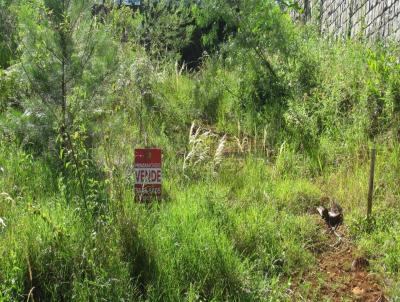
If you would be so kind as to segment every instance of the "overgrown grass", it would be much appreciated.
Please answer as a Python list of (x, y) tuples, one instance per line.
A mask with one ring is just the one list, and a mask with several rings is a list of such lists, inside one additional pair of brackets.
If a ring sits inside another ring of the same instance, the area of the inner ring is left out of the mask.
[(8, 156), (1, 178), (2, 191), (0, 213), (5, 225), (1, 227), (1, 292), (3, 301), (25, 299), (30, 295), (44, 301), (106, 299), (182, 301), (211, 300), (284, 300), (290, 297), (285, 295), (290, 277), (312, 267), (314, 259), (313, 252), (315, 247), (324, 240), (309, 215), (325, 195), (335, 199), (345, 208), (345, 219), (362, 252), (373, 260), (374, 268), (397, 281), (400, 266), (397, 257), (399, 251), (397, 198), (399, 193), (396, 181), (398, 176), (397, 159), (398, 146), (391, 150), (383, 147), (378, 150), (376, 197), (374, 207), (374, 223), (370, 226), (364, 219), (368, 169), (368, 161), (344, 168), (340, 167), (317, 177), (295, 177), (290, 173), (277, 172), (282, 162), (286, 160), (300, 168), (308, 164), (290, 157), (284, 158), (272, 165), (257, 157), (225, 159), (218, 175), (210, 172), (192, 183), (183, 184), (179, 175), (170, 175), (165, 185), (170, 199), (147, 205), (134, 203), (130, 185), (122, 188), (121, 200), (117, 196), (109, 206), (108, 215), (90, 216), (81, 208), (69, 204), (46, 186), (51, 174), (46, 174), (42, 160), (26, 156), (25, 152), (10, 144), (2, 147), (2, 154)]
[[(220, 176), (202, 179), (196, 184), (175, 188), (170, 201), (146, 205), (133, 203), (129, 187), (125, 198), (114, 201), (107, 216), (88, 216), (84, 210), (68, 204), (57, 195), (39, 191), (45, 174), (40, 169), (36, 181), (29, 183), (32, 189), (28, 195), (22, 192), (17, 196), (9, 179), (16, 176), (11, 168), (19, 169), (16, 163), (26, 159), (24, 151), (10, 154), (1, 179), (3, 192), (1, 201), (0, 214), (5, 223), (1, 230), (1, 292), (3, 301), (26, 299), (30, 293), (35, 299), (44, 301), (105, 299), (114, 300), (144, 299), (169, 301), (186, 300), (271, 300), (284, 298), (284, 280), (294, 272), (306, 269), (314, 261), (309, 249), (316, 233), (306, 216), (297, 216), (277, 207), (271, 200), (259, 197), (276, 184), (271, 181), (264, 182), (260, 175), (270, 178), (268, 170), (259, 160), (249, 160), (242, 164), (244, 168), (235, 179), (249, 179), (240, 186), (231, 180), (228, 166)], [(35, 159), (29, 159), (30, 165), (24, 167), (24, 172), (32, 176), (43, 164)], [(307, 194), (299, 189), (293, 196)]]
[[(96, 95), (96, 112), (77, 112), (72, 135), (78, 161), (74, 162), (59, 154), (52, 122), (41, 110), (18, 74), (18, 65), (0, 78), (0, 128), (0, 301), (283, 301), (292, 299), (289, 289), (291, 277), (313, 268), (318, 247), (325, 240), (311, 215), (317, 205), (334, 199), (343, 206), (346, 224), (359, 253), (371, 258), (372, 270), (383, 275), (387, 291), (395, 301), (399, 296), (400, 263), (399, 210), (400, 149), (399, 144), (400, 72), (397, 46), (367, 46), (359, 41), (334, 41), (320, 37), (313, 27), (294, 27), (287, 15), (272, 9), (274, 16), (271, 27), (283, 35), (267, 37), (255, 24), (261, 56), (240, 39), (240, 31), (211, 55), (205, 55), (198, 71), (190, 71), (166, 60), (159, 63), (134, 41), (118, 43), (118, 69), (104, 85), (104, 95)], [(132, 165), (134, 147), (155, 146), (163, 148), (163, 199), (144, 204), (134, 203)], [(373, 222), (364, 220), (371, 146), (378, 147)], [(84, 176), (83, 191), (87, 190), (88, 207), (77, 184), (79, 174)], [(273, 73), (264, 66), (266, 62), (271, 64)]]

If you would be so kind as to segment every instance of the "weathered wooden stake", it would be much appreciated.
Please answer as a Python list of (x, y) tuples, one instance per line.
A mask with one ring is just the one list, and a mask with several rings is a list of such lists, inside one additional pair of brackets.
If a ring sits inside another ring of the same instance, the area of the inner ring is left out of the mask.
[(369, 186), (368, 196), (367, 213), (367, 219), (370, 219), (372, 212), (373, 191), (374, 189), (374, 176), (375, 168), (376, 152), (376, 148), (374, 147), (372, 148), (371, 159), (370, 167)]

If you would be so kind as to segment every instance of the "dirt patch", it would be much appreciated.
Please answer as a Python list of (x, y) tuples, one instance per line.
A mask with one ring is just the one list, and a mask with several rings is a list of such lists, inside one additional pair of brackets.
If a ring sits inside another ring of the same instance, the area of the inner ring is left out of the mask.
[(346, 232), (346, 228), (342, 226), (337, 233), (343, 235), (342, 240), (339, 241), (337, 236), (323, 223), (319, 222), (318, 224), (323, 232), (329, 237), (328, 244), (316, 255), (317, 259), (317, 263), (313, 269), (295, 278), (291, 289), (293, 293), (293, 297), (295, 301), (361, 301), (382, 302), (387, 300), (384, 297), (379, 278), (368, 270), (368, 260), (362, 258), (355, 254), (355, 249), (348, 237)]

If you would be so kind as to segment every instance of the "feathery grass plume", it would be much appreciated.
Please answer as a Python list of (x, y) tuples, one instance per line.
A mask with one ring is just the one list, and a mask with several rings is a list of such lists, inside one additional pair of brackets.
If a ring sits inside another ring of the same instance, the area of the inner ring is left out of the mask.
[(220, 165), (222, 161), (223, 153), (226, 141), (226, 139), (227, 135), (225, 134), (219, 141), (216, 151), (214, 155), (214, 169)]
[(5, 221), (4, 223), (5, 219), (5, 218), (0, 217), (0, 228), (1, 230), (5, 228), (6, 226)]
[(267, 150), (266, 146), (267, 136), (267, 131), (266, 127), (264, 127), (263, 132), (263, 151), (266, 152)]
[(249, 141), (247, 137), (246, 136), (241, 140), (237, 137), (235, 135), (234, 139), (235, 138), (237, 145), (239, 149), (240, 153), (244, 153), (248, 151), (249, 151)]
[(284, 141), (281, 145), (279, 149), (279, 156), (281, 156), (285, 150), (286, 145), (286, 141)]
[(6, 192), (2, 192), (1, 194), (0, 192), (0, 199), (2, 199), (8, 202), (13, 205), (15, 204), (15, 200), (7, 193)]
[(196, 130), (194, 130), (196, 126), (194, 122), (193, 122), (190, 129), (189, 138), (189, 152), (185, 155), (183, 165), (183, 171), (185, 171), (189, 166), (193, 167), (199, 164), (207, 161), (211, 158), (210, 151), (211, 150), (210, 146), (212, 143), (212, 138), (216, 136), (211, 130), (204, 129), (199, 125)]

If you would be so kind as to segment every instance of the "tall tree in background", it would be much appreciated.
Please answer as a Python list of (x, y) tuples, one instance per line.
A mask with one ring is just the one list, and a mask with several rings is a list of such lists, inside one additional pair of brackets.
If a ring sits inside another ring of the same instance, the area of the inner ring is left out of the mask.
[(67, 172), (66, 168), (72, 169), (74, 178), (78, 180), (77, 185), (86, 204), (87, 194), (84, 173), (87, 162), (80, 157), (87, 157), (85, 145), (90, 120), (94, 117), (96, 110), (103, 100), (102, 92), (107, 89), (106, 81), (116, 68), (116, 48), (111, 34), (112, 30), (103, 22), (98, 22), (96, 17), (91, 17), (91, 1), (51, 0), (32, 0), (21, 4), (18, 8), (18, 15), (20, 42), (19, 50), (21, 54), (20, 66), (24, 76), (29, 85), (27, 99), (24, 103), (25, 114), (29, 116), (34, 129), (39, 129), (43, 149), (52, 145), (54, 151), (61, 156), (64, 168), (64, 177), (72, 174)]
[(6, 68), (10, 65), (10, 61), (15, 57), (15, 51), (17, 47), (16, 39), (15, 26), (15, 16), (12, 12), (10, 8), (12, 1), (10, 0), (2, 0), (0, 3), (0, 68)]
[[(232, 69), (241, 70), (236, 93), (232, 93), (233, 87), (227, 87), (227, 91), (237, 100), (239, 119), (250, 129), (256, 129), (257, 121), (262, 121), (270, 131), (272, 137), (277, 137), (284, 127), (284, 120), (283, 116), (291, 91), (285, 77), (288, 58), (296, 58), (298, 51), (298, 40), (296, 36), (296, 31), (287, 10), (296, 8), (294, 1), (256, 0), (204, 0), (195, 6), (196, 21), (199, 26), (214, 26), (214, 30), (203, 36), (204, 43), (219, 43), (216, 33), (217, 19), (224, 23), (226, 28), (231, 28), (232, 33), (220, 49), (227, 67)], [(248, 118), (250, 116), (258, 118)]]
[(143, 20), (141, 39), (149, 53), (155, 58), (160, 59), (171, 58), (180, 59), (176, 57), (185, 46), (189, 43), (194, 27), (194, 21), (192, 16), (189, 2), (181, 0), (176, 1), (162, 0), (158, 1), (148, 0), (143, 0), (142, 4), (144, 8), (142, 12)]

